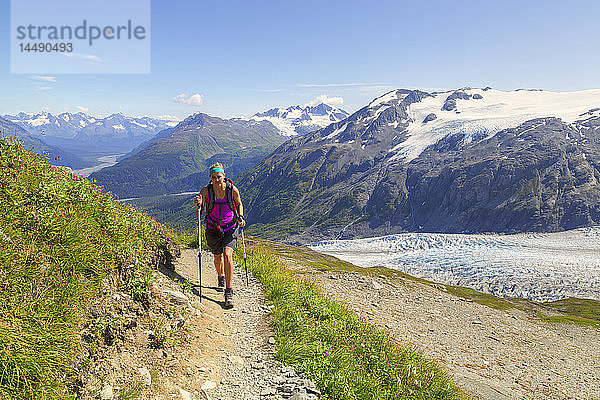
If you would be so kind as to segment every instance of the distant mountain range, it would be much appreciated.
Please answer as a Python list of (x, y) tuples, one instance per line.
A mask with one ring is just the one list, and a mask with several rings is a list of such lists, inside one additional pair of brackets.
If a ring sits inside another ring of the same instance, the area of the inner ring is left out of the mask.
[(24, 148), (31, 150), (41, 155), (46, 154), (51, 164), (56, 165), (70, 166), (75, 169), (86, 168), (90, 163), (69, 152), (47, 144), (40, 140), (40, 135), (33, 135), (18, 125), (10, 121), (0, 117), (0, 137), (5, 137), (10, 136), (23, 141)]
[(327, 126), (332, 123), (345, 119), (350, 114), (345, 111), (330, 105), (323, 103), (315, 105), (307, 105), (303, 106), (297, 105), (283, 109), (279, 108), (274, 108), (264, 112), (255, 114), (251, 119), (260, 120), (267, 120), (280, 129), (283, 135), (292, 136), (308, 133)]
[(92, 174), (91, 178), (95, 179), (114, 193), (121, 197), (144, 197), (177, 192), (197, 191), (208, 182), (207, 168), (216, 161), (223, 163), (229, 176), (233, 176), (254, 166), (287, 139), (273, 124), (267, 121), (248, 120), (239, 118), (225, 119), (210, 116), (203, 113), (197, 113), (187, 118), (175, 127), (162, 131), (143, 148), (111, 167), (105, 168)]
[(21, 113), (14, 115), (5, 115), (4, 118), (18, 125), (33, 134), (39, 135), (45, 143), (84, 156), (94, 156), (111, 155), (128, 152), (143, 142), (153, 137), (162, 130), (176, 125), (178, 121), (173, 118), (129, 117), (119, 113), (101, 118), (96, 118), (81, 112), (77, 113), (63, 113), (56, 115), (45, 112), (35, 114)]
[(238, 178), (252, 232), (267, 237), (307, 243), (322, 238), (345, 238), (375, 236), (406, 231), (449, 232), (494, 232), (555, 231), (600, 223), (600, 90), (565, 93), (523, 90), (506, 92), (490, 89), (463, 89), (440, 92), (401, 89), (392, 91), (376, 99), (347, 118), (312, 133), (291, 138), (253, 169)]

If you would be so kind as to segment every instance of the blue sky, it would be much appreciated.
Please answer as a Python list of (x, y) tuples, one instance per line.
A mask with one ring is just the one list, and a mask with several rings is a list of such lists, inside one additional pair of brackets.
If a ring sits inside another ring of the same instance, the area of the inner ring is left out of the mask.
[(400, 87), (423, 88), (493, 87), (498, 89), (535, 88), (558, 91), (600, 88), (600, 23), (600, 2), (596, 1), (377, 1), (230, 1), (224, 2), (190, 1), (151, 1), (151, 74), (10, 74), (10, 0), (0, 0), (2, 20), (0, 27), (0, 114), (46, 110), (55, 113), (84, 110), (96, 116), (119, 112), (129, 115), (174, 115), (181, 118), (199, 111), (220, 117), (247, 116), (273, 107), (307, 103), (320, 96), (331, 98), (333, 103), (351, 112), (389, 90)]

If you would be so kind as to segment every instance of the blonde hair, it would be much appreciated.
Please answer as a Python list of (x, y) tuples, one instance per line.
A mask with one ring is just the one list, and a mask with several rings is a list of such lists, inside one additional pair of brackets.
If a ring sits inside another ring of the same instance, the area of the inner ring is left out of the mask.
[(218, 167), (224, 169), (223, 165), (220, 163), (218, 162), (214, 164), (209, 167), (209, 169), (211, 169), (215, 167)]

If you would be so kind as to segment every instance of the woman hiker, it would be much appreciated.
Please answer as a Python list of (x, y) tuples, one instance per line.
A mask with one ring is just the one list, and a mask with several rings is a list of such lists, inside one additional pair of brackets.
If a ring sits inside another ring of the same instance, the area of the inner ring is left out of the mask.
[(200, 206), (206, 209), (206, 216), (205, 220), (206, 226), (205, 234), (207, 243), (214, 257), (214, 263), (218, 278), (217, 291), (225, 291), (224, 295), (226, 308), (233, 308), (233, 291), (232, 287), (233, 269), (232, 253), (236, 246), (238, 235), (238, 226), (242, 228), (246, 225), (243, 216), (243, 207), (238, 189), (233, 184), (226, 176), (222, 164), (216, 163), (209, 168), (210, 183), (201, 189), (200, 194), (195, 197), (196, 211), (197, 218)]

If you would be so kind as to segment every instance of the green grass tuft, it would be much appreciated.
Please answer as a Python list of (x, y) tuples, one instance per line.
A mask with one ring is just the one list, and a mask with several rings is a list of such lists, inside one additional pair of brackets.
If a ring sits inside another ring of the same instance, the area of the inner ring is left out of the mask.
[[(278, 339), (278, 356), (283, 362), (294, 365), (313, 379), (328, 399), (453, 399), (464, 398), (463, 394), (434, 363), (399, 345), (390, 337), (337, 303), (324, 297), (314, 283), (307, 278), (293, 273), (277, 260), (269, 249), (261, 246), (254, 246), (248, 250), (247, 264), (250, 270), (264, 285), (268, 300), (273, 303), (273, 326)], [(239, 251), (236, 256), (240, 262)]]

